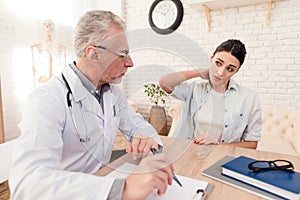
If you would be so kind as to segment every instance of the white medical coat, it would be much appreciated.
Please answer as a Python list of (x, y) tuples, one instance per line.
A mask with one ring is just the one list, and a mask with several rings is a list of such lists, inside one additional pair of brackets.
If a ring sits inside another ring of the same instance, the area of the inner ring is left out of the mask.
[(117, 86), (111, 86), (111, 89), (104, 94), (104, 115), (100, 105), (94, 96), (83, 86), (81, 81), (69, 66), (63, 73), (72, 91), (72, 108), (73, 114), (79, 133), (84, 138), (87, 134), (90, 138), (90, 142), (80, 142), (67, 104), (67, 88), (61, 76), (54, 78), (44, 85), (38, 88), (29, 96), (24, 111), (23, 118), (19, 126), (21, 133), (15, 148), (13, 159), (13, 165), (10, 172), (9, 182), (11, 194), (11, 199), (20, 199), (24, 200), (31, 199), (106, 199), (113, 183), (114, 179), (94, 176), (93, 173), (109, 162), (113, 145), (118, 130), (119, 128), (129, 142), (134, 134), (139, 134), (145, 136), (151, 136), (160, 144), (162, 144), (154, 128), (145, 121), (141, 115), (135, 113)]

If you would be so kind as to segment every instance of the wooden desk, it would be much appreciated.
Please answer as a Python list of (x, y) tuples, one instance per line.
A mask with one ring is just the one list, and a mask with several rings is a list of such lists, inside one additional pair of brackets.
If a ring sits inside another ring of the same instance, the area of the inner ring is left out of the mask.
[[(212, 183), (215, 186), (212, 193), (209, 198), (210, 199), (241, 199), (246, 199), (257, 200), (262, 198), (244, 191), (212, 179), (201, 175), (201, 172), (222, 158), (226, 155), (237, 156), (243, 155), (257, 159), (263, 160), (286, 159), (291, 161), (294, 165), (296, 171), (300, 171), (300, 161), (299, 157), (287, 155), (261, 151), (222, 145), (210, 145), (211, 150), (207, 157), (200, 159), (199, 154), (203, 146), (193, 144), (191, 140), (176, 139), (162, 136), (162, 140), (164, 144), (164, 152), (171, 161), (173, 161), (176, 174), (194, 178)], [(132, 160), (131, 155), (126, 154), (109, 165), (98, 171), (95, 175), (101, 176), (106, 175), (125, 162), (128, 162), (137, 164), (138, 162)], [(123, 139), (119, 138), (116, 140), (117, 148), (122, 148), (128, 144)]]

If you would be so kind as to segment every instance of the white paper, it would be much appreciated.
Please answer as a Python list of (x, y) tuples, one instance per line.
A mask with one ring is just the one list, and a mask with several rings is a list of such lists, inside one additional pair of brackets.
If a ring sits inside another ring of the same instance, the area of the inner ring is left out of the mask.
[[(194, 199), (196, 200), (201, 199), (202, 195), (202, 193), (197, 194), (197, 189), (201, 189), (205, 190), (208, 185), (208, 182), (198, 180), (183, 176), (177, 175), (176, 176), (180, 181), (184, 187), (180, 187), (173, 179), (172, 185), (168, 187), (167, 192), (163, 195), (159, 196), (156, 191), (152, 191), (154, 192), (148, 197), (147, 196), (147, 200), (151, 200), (178, 199), (183, 199), (190, 200)], [(120, 178), (126, 178), (132, 172), (136, 169), (137, 165), (136, 165), (129, 163), (125, 163), (111, 173), (107, 175), (107, 177)]]

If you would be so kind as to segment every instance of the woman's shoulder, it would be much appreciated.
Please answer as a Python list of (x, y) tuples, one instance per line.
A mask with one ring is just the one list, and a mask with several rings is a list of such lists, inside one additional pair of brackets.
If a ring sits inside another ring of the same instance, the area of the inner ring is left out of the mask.
[(207, 87), (207, 83), (204, 81), (200, 79), (191, 79), (186, 81), (185, 81), (181, 83), (175, 87), (177, 91), (191, 91), (189, 92), (193, 91), (206, 88)]
[(191, 80), (190, 83), (192, 85), (195, 87), (199, 88), (203, 88), (203, 89), (208, 87), (209, 86), (209, 82), (208, 80), (198, 79), (194, 79), (196, 80)]

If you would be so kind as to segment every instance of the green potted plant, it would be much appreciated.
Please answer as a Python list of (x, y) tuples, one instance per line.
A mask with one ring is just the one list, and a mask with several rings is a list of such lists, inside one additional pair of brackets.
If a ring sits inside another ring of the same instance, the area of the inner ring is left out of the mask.
[(167, 119), (165, 109), (164, 107), (159, 105), (161, 102), (163, 106), (164, 105), (166, 101), (167, 94), (161, 89), (159, 85), (153, 83), (149, 83), (149, 84), (144, 85), (145, 90), (144, 91), (149, 98), (150, 101), (155, 104), (151, 107), (149, 119), (148, 118), (149, 123), (153, 126), (160, 135), (166, 135), (168, 134), (167, 127)]
[(145, 90), (144, 91), (147, 95), (149, 98), (149, 100), (157, 106), (158, 106), (159, 102), (161, 102), (164, 106), (165, 102), (165, 98), (167, 95), (164, 90), (161, 89), (159, 85), (152, 83), (144, 85)]

